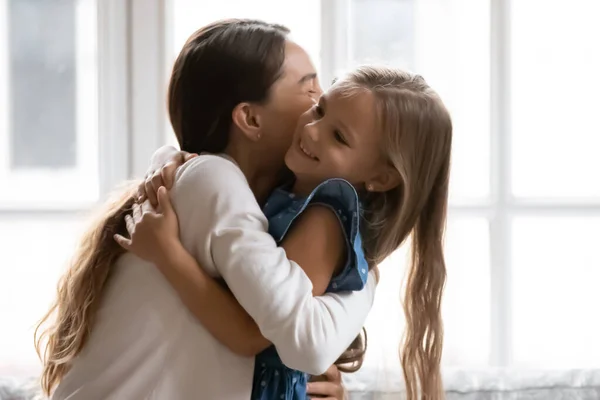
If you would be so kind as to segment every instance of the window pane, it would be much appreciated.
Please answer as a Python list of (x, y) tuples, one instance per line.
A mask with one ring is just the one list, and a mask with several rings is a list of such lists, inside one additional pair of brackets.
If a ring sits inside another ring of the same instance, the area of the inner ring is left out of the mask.
[[(489, 357), (490, 319), (490, 295), (489, 230), (487, 221), (482, 218), (451, 217), (448, 222), (446, 241), (447, 283), (443, 303), (443, 314), (445, 327), (444, 350), (444, 363), (445, 367), (460, 366), (480, 366), (487, 365)], [(375, 377), (368, 375), (377, 370), (381, 385), (391, 384), (385, 379), (401, 376), (397, 350), (405, 324), (404, 316), (401, 304), (401, 284), (404, 279), (408, 262), (408, 244), (385, 261), (380, 267), (381, 274), (374, 305), (367, 321), (367, 327), (369, 338), (369, 347), (363, 369), (357, 373), (362, 374), (358, 381), (371, 381)]]
[(481, 199), (489, 195), (489, 154), (490, 139), (489, 134), (490, 82), (489, 69), (490, 6), (487, 0), (351, 0), (350, 42), (350, 65), (375, 62), (406, 68), (421, 74), (442, 97), (452, 114), (454, 125), (454, 145), (451, 196), (454, 201)]
[(511, 58), (512, 149), (514, 162), (512, 171), (513, 191), (516, 196), (553, 197), (600, 197), (600, 180), (597, 176), (600, 166), (598, 151), (600, 147), (600, 121), (597, 117), (599, 103), (598, 96), (600, 89), (600, 56), (598, 15), (600, 15), (600, 1), (575, 0), (568, 3), (539, 0), (521, 0), (512, 2), (511, 28), (512, 32)]
[(415, 0), (353, 0), (351, 9), (350, 58), (353, 64), (365, 63), (371, 60), (384, 62), (401, 67), (408, 68), (414, 65), (415, 29)]
[(6, 0), (0, 2), (0, 177), (4, 190), (0, 191), (0, 207), (63, 207), (66, 203), (81, 204), (96, 201), (98, 194), (98, 75), (97, 50), (97, 3), (93, 0)]
[(76, 164), (76, 128), (75, 89), (76, 81), (75, 36), (75, 0), (49, 0), (42, 2), (35, 0), (8, 0), (9, 33), (9, 66), (11, 116), (11, 167), (18, 169), (32, 167), (47, 167), (51, 168), (72, 167)]
[(193, 0), (173, 0), (173, 19), (174, 57), (176, 56), (187, 39), (193, 32), (207, 24), (220, 19), (231, 18), (253, 18), (284, 25), (291, 30), (291, 38), (304, 47), (310, 55), (318, 69), (320, 61), (319, 53), (321, 47), (320, 0), (308, 0), (300, 2), (284, 2), (277, 0), (232, 0), (216, 2), (204, 2)]
[[(47, 310), (55, 295), (56, 282), (63, 270), (69, 257), (73, 254), (75, 242), (78, 238), (81, 222), (79, 218), (62, 216), (42, 218), (37, 216), (15, 218), (3, 216), (0, 219), (0, 241), (2, 248), (0, 255), (0, 313), (3, 327), (11, 327), (0, 332), (0, 376), (12, 376), (16, 374), (30, 377), (39, 370), (39, 362), (33, 346), (33, 329), (36, 323)], [(32, 252), (32, 243), (35, 247)]]
[(446, 237), (446, 255), (448, 279), (443, 301), (445, 332), (444, 364), (448, 366), (458, 366), (462, 367), (487, 365), (489, 361), (490, 345), (490, 263), (489, 230), (488, 221), (482, 218), (476, 218), (450, 217)]
[(600, 336), (600, 321), (598, 317), (600, 270), (600, 254), (597, 250), (599, 235), (600, 217), (521, 217), (513, 222), (513, 271), (514, 361), (518, 366), (552, 368), (575, 368), (600, 367), (600, 346), (597, 341)]

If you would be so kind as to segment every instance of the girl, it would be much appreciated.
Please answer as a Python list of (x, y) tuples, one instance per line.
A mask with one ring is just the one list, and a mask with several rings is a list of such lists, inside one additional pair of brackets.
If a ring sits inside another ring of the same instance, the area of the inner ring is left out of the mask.
[[(372, 303), (376, 280), (370, 278), (364, 291), (313, 297), (311, 281), (296, 262), (290, 261), (267, 232), (266, 219), (256, 200), (267, 197), (279, 179), (284, 157), (300, 114), (308, 109), (319, 89), (313, 65), (304, 50), (286, 38), (288, 31), (281, 26), (246, 20), (219, 21), (198, 31), (188, 40), (175, 63), (169, 89), (169, 114), (182, 151), (227, 153), (240, 167), (219, 156), (198, 156), (178, 181), (172, 201), (180, 217), (181, 243), (214, 277), (225, 276), (231, 289), (252, 318), (236, 303), (217, 316), (232, 321), (227, 330), (250, 332), (255, 320), (267, 339), (275, 345), (286, 365), (315, 374), (323, 373), (358, 334)], [(193, 398), (247, 400), (251, 393), (254, 361), (250, 356), (260, 351), (250, 346), (227, 349), (211, 336), (212, 325), (200, 326), (190, 315), (163, 276), (134, 254), (125, 254), (113, 239), (114, 233), (126, 233), (124, 217), (135, 202), (136, 182), (105, 207), (85, 235), (72, 264), (60, 282), (56, 303), (47, 316), (46, 347), (38, 341), (38, 348), (44, 355), (43, 388), (56, 399), (189, 399)], [(213, 279), (206, 279), (202, 286), (213, 302), (230, 294)], [(306, 253), (301, 263), (317, 266), (324, 265), (327, 260), (294, 242), (295, 251)]]
[[(356, 70), (334, 85), (300, 121), (285, 159), (286, 164), (295, 176), (293, 183), (275, 191), (265, 204), (264, 211), (269, 219), (269, 231), (286, 249), (286, 241), (313, 216), (321, 221), (321, 229), (314, 229), (305, 246), (324, 240), (332, 251), (331, 266), (311, 273), (323, 275), (314, 291), (359, 290), (363, 285), (368, 267), (373, 267), (395, 251), (412, 232), (412, 260), (405, 299), (407, 326), (402, 356), (408, 399), (416, 399), (418, 386), (423, 399), (443, 399), (440, 371), (443, 332), (440, 311), (440, 304), (445, 278), (445, 267), (442, 245), (446, 214), (452, 131), (450, 116), (436, 93), (418, 76), (387, 68), (364, 67)], [(176, 217), (164, 187), (158, 192), (161, 214), (144, 213), (136, 206), (133, 218), (128, 217), (129, 240), (117, 235), (116, 240), (126, 249), (155, 264), (169, 280), (202, 324), (209, 323), (203, 304), (208, 300), (201, 285), (193, 284), (202, 271), (181, 245), (175, 245), (179, 233)], [(283, 365), (273, 347), (257, 355), (252, 399), (305, 399), (306, 376)], [(190, 161), (178, 171), (176, 181), (182, 177), (195, 161)], [(228, 308), (229, 304), (212, 301), (212, 308)], [(237, 338), (243, 342), (248, 336), (241, 332)], [(302, 264), (310, 275), (311, 265)]]

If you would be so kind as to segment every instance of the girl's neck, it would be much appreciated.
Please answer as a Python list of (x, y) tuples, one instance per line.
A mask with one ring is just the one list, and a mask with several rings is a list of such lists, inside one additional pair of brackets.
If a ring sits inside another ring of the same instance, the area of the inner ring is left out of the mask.
[(308, 180), (296, 177), (293, 185), (291, 189), (291, 192), (299, 196), (307, 196), (320, 184), (313, 181)]

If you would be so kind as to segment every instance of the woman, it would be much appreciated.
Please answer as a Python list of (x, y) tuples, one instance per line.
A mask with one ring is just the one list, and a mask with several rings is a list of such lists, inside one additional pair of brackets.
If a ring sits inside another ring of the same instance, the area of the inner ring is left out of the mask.
[[(280, 180), (284, 155), (289, 145), (298, 116), (312, 105), (319, 89), (314, 68), (303, 49), (289, 40), (285, 28), (256, 21), (233, 20), (215, 23), (200, 30), (189, 39), (174, 66), (169, 93), (169, 110), (172, 124), (182, 149), (191, 152), (226, 153), (238, 163), (240, 169), (232, 170), (230, 161), (220, 157), (208, 157), (183, 173), (174, 188), (173, 202), (181, 221), (181, 239), (188, 251), (206, 267), (210, 275), (224, 277), (233, 293), (251, 317), (245, 320), (260, 327), (258, 342), (263, 343), (262, 335), (276, 346), (284, 362), (290, 367), (318, 375), (328, 368), (359, 333), (373, 300), (375, 281), (372, 273), (365, 290), (350, 294), (313, 297), (311, 280), (295, 262), (290, 261), (267, 233), (266, 221), (259, 204)], [(126, 233), (123, 219), (133, 203), (133, 186), (106, 210), (84, 239), (73, 265), (62, 280), (56, 305), (56, 323), (49, 328), (44, 375), (45, 390), (50, 391), (57, 385), (53, 399), (133, 399), (142, 398), (171, 399), (203, 398), (210, 399), (248, 399), (251, 391), (253, 359), (247, 356), (257, 351), (252, 346), (232, 352), (211, 337), (211, 325), (200, 326), (187, 312), (160, 273), (132, 254), (123, 254), (113, 240), (113, 234)], [(212, 291), (211, 297), (230, 295), (213, 280), (205, 280)], [(324, 262), (305, 251), (302, 263), (317, 265)], [(229, 310), (237, 315), (242, 308)]]

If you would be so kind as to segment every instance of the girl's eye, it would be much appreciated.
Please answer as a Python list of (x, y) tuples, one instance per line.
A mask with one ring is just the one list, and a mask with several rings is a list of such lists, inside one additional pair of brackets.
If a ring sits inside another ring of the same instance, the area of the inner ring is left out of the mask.
[(334, 134), (336, 141), (345, 145), (347, 145), (347, 143), (340, 131), (336, 130), (335, 129)]

